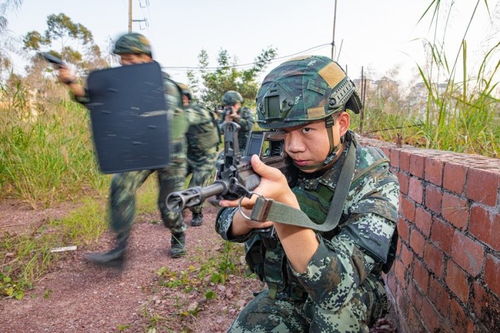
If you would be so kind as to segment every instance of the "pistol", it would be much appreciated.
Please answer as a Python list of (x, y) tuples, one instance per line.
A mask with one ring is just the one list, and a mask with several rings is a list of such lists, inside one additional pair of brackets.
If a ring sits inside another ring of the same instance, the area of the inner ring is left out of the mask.
[(64, 62), (59, 58), (55, 56), (49, 52), (40, 52), (39, 55), (41, 57), (48, 62), (54, 65), (54, 67), (58, 69), (62, 68), (66, 66)]

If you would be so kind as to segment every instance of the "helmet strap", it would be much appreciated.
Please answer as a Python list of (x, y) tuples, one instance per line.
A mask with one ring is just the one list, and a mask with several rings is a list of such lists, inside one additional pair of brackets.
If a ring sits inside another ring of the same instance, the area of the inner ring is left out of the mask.
[(324, 166), (328, 165), (334, 161), (336, 157), (339, 150), (341, 149), (342, 145), (342, 139), (341, 137), (340, 143), (336, 145), (334, 137), (333, 128), (335, 124), (335, 119), (332, 114), (329, 117), (325, 118), (325, 126), (327, 130), (329, 140), (330, 148), (329, 152), (327, 156), (323, 162), (320, 164)]

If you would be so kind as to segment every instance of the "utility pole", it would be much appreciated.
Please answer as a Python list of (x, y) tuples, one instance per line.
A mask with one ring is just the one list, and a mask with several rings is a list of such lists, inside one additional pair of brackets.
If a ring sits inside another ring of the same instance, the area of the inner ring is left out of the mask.
[[(128, 8), (129, 6), (128, 13), (128, 32), (131, 33), (132, 31), (132, 27), (134, 22), (145, 23), (145, 24), (148, 28), (149, 25), (148, 22), (146, 18), (140, 19), (133, 19), (132, 6), (132, 1), (134, 0), (128, 0)], [(149, 2), (146, 2), (146, 6), (149, 6)], [(140, 4), (141, 8), (146, 8), (142, 6), (141, 2)], [(142, 31), (142, 26), (141, 29)]]
[(132, 0), (129, 0), (128, 9), (128, 32), (131, 33), (132, 31)]
[(331, 53), (331, 59), (334, 60), (334, 56), (335, 40), (335, 34), (336, 22), (337, 4), (337, 0), (335, 0), (334, 3), (334, 11), (333, 28), (333, 32)]

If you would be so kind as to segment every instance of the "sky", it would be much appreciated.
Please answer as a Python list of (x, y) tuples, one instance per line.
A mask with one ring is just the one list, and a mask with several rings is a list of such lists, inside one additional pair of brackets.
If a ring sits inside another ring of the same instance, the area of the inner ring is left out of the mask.
[[(315, 54), (331, 56), (331, 44), (333, 36), (334, 0), (254, 0), (250, 1), (234, 0), (133, 0), (133, 19), (146, 19), (148, 24), (135, 22), (132, 29), (147, 36), (151, 41), (155, 58), (175, 80), (186, 82), (186, 69), (177, 67), (198, 67), (197, 57), (201, 49), (207, 50), (212, 66), (216, 65), (217, 52), (223, 47), (240, 64), (252, 63), (261, 50), (270, 47), (277, 47), (279, 59), (266, 68), (266, 73), (292, 55), (308, 49), (313, 49), (302, 54)], [(360, 76), (361, 67), (375, 79), (387, 74), (396, 67), (400, 67), (400, 74), (391, 78), (402, 81), (411, 81), (417, 74), (415, 63), (425, 64), (422, 39), (432, 40), (433, 31), (429, 30), (429, 18), (418, 24), (419, 19), (432, 0), (338, 0), (335, 30), (335, 57), (353, 79)], [(75, 22), (83, 24), (93, 33), (95, 42), (105, 50), (128, 28), (128, 0), (43, 0), (24, 0), (19, 9), (11, 9), (7, 14), (9, 36), (20, 42), (23, 35), (32, 30), (43, 32), (46, 28), (46, 17), (51, 14), (65, 13)], [(474, 57), (480, 58), (493, 43), (498, 43), (500, 32), (500, 0), (488, 0), (492, 19), (489, 19), (482, 0), (467, 39), (469, 59), (474, 62)], [(461, 39), (477, 0), (442, 0), (443, 5), (454, 1), (447, 30), (447, 44), (450, 57), (454, 59)], [(22, 71), (22, 62), (16, 60), (16, 71)]]

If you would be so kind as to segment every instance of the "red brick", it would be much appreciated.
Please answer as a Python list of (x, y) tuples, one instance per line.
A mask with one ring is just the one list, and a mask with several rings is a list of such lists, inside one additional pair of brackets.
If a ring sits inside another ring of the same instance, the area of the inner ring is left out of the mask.
[(400, 187), (400, 192), (406, 195), (408, 194), (409, 184), (409, 176), (402, 172), (398, 172), (397, 175)]
[(476, 331), (487, 332), (493, 332), (498, 331), (500, 316), (500, 300), (494, 296), (494, 294), (488, 292), (476, 281), (473, 286), (474, 293), (471, 302), (473, 305), (473, 310), (475, 314), (481, 323), (483, 327), (479, 330)]
[(395, 149), (393, 149), (390, 151), (390, 155), (388, 155), (390, 158), (390, 162), (391, 166), (395, 168), (399, 168), (399, 150)]
[(462, 165), (458, 164), (450, 163), (446, 163), (444, 167), (443, 186), (445, 189), (449, 190), (458, 194), (462, 194), (464, 187), (466, 179), (467, 168)]
[(411, 232), (410, 239), (410, 245), (413, 250), (417, 254), (422, 258), (423, 254), (425, 243), (425, 239), (421, 233), (415, 229), (414, 228)]
[(391, 149), (390, 149), (386, 147), (381, 147), (381, 148), (384, 153), (388, 158), (390, 157)]
[(429, 290), (428, 294), (435, 307), (443, 316), (447, 317), (449, 310), (449, 302), (450, 296), (446, 290), (440, 282), (434, 278), (431, 278), (429, 282)]
[(395, 275), (391, 271), (387, 276), (385, 282), (388, 289), (391, 294), (394, 295), (396, 294), (398, 289), (398, 285), (396, 281)]
[(411, 155), (410, 158), (410, 173), (420, 178), (423, 178), (424, 176), (425, 158), (422, 156), (415, 155)]
[(398, 222), (397, 226), (398, 234), (400, 240), (404, 240), (407, 242), (409, 242), (409, 237), (410, 231), (408, 223), (402, 218), (398, 218)]
[(406, 280), (405, 282), (406, 276), (406, 269), (405, 267), (400, 260), (395, 260), (393, 268), (393, 270), (397, 280), (398, 280), (399, 284), (403, 286), (403, 288), (406, 287)]
[(400, 199), (400, 211), (403, 217), (404, 217), (408, 220), (413, 223), (414, 222), (415, 214), (415, 204), (404, 196), (403, 195)]
[(426, 186), (425, 197), (425, 206), (431, 210), (436, 213), (441, 214), (442, 193), (441, 189), (433, 185), (428, 185)]
[(406, 293), (406, 288), (402, 289), (403, 288), (399, 288), (403, 291), (397, 295), (396, 299), (397, 307), (399, 308), (400, 312), (403, 316), (407, 316), (409, 308), (411, 308), (409, 298)]
[(433, 158), (426, 158), (425, 161), (425, 179), (430, 182), (436, 185), (440, 186), (442, 185), (443, 171), (443, 162)]
[(432, 226), (431, 231), (431, 239), (434, 243), (436, 245), (442, 250), (446, 253), (450, 253), (451, 252), (453, 236), (454, 234), (454, 229), (448, 224), (437, 218), (433, 218)]
[(420, 311), (421, 309), (423, 297), (422, 293), (419, 291), (415, 283), (414, 282), (410, 282), (407, 288), (409, 298), (415, 310)]
[(491, 255), (487, 255), (484, 275), (485, 277), (485, 281), (488, 287), (500, 298), (500, 259), (496, 258)]
[(419, 203), (423, 203), (423, 186), (422, 181), (415, 177), (411, 177), (409, 180), (409, 187), (408, 196), (416, 202)]
[(441, 322), (439, 314), (434, 308), (430, 302), (426, 299), (423, 299), (421, 312), (421, 316), (423, 321), (424, 326), (426, 327), (429, 332), (433, 332), (440, 331), (441, 325), (440, 321)]
[(493, 224), (492, 229), (494, 231), (492, 234), (492, 244), (491, 244), (494, 250), (500, 251), (500, 231), (499, 233), (500, 227), (500, 214), (495, 214), (495, 215), (492, 221)]
[(500, 225), (494, 221), (493, 216), (486, 210), (482, 207), (474, 204), (471, 208), (471, 212), (469, 226), (469, 231), (477, 238), (481, 241), (485, 243), (495, 250), (499, 251), (500, 247), (500, 237), (497, 237), (500, 233), (499, 229)]
[(467, 332), (467, 328), (471, 325), (471, 320), (469, 317), (468, 312), (465, 312), (463, 308), (455, 300), (451, 299), (450, 302), (450, 307), (449, 318), (451, 325), (453, 328), (454, 332)]
[(427, 265), (431, 271), (435, 273), (437, 277), (442, 277), (444, 270), (444, 256), (443, 252), (431, 244), (427, 243), (424, 250), (424, 261)]
[(411, 265), (413, 258), (413, 253), (409, 250), (407, 246), (403, 244), (401, 247), (400, 257), (402, 262), (405, 267), (409, 267)]
[(495, 173), (484, 170), (476, 169), (470, 169), (467, 175), (466, 188), (466, 194), (468, 198), (477, 202), (483, 203), (490, 206), (495, 206), (497, 198), (497, 195), (499, 184), (500, 175)]
[(396, 247), (396, 253), (398, 256), (401, 251), (402, 242), (401, 242), (399, 238), (398, 239)]
[(418, 315), (413, 308), (410, 308), (408, 312), (408, 320), (406, 324), (408, 325), (408, 330), (405, 331), (409, 332), (424, 332), (426, 331), (422, 324)]
[(467, 205), (467, 201), (456, 196), (447, 193), (443, 193), (442, 204), (442, 216), (456, 227), (462, 230), (464, 230), (468, 224), (469, 212)]
[(405, 151), (400, 151), (399, 160), (399, 164), (400, 170), (408, 172), (410, 172), (410, 153)]
[(471, 275), (474, 277), (478, 275), (481, 271), (481, 268), (484, 261), (484, 251), (483, 246), (479, 243), (475, 241), (458, 231), (455, 231), (453, 238), (452, 250), (451, 254), (455, 262)]
[(469, 288), (467, 278), (467, 274), (457, 265), (450, 260), (447, 265), (447, 271), (445, 280), (447, 285), (454, 293), (456, 295), (465, 303), (467, 303), (469, 291)]
[(431, 228), (432, 221), (432, 217), (430, 213), (421, 207), (417, 207), (416, 210), (415, 217), (415, 221), (416, 225), (421, 232), (427, 237), (429, 236)]
[(416, 260), (414, 260), (413, 269), (413, 278), (417, 285), (424, 294), (427, 294), (427, 290), (429, 281), (429, 273), (427, 270), (420, 261)]

